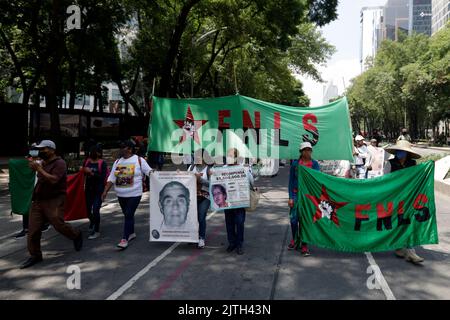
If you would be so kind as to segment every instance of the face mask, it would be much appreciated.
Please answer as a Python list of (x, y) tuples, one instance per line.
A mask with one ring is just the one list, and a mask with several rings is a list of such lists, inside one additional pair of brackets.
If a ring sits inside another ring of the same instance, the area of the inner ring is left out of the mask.
[(37, 150), (30, 150), (29, 153), (30, 156), (33, 157), (38, 157), (39, 153), (39, 151)]
[(402, 159), (406, 158), (407, 154), (407, 152), (406, 151), (402, 151), (398, 150), (397, 152), (396, 150), (396, 156), (398, 159)]

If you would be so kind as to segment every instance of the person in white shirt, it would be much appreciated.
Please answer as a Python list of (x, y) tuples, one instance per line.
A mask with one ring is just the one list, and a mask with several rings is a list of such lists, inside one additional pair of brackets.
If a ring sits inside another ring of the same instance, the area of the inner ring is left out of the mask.
[(143, 191), (143, 175), (149, 176), (152, 169), (143, 158), (135, 155), (135, 143), (129, 139), (120, 144), (120, 158), (114, 162), (110, 175), (109, 175), (105, 189), (102, 195), (102, 202), (105, 198), (113, 184), (124, 216), (124, 227), (123, 236), (117, 247), (124, 249), (128, 247), (128, 242), (137, 237), (134, 231), (134, 216), (141, 199)]
[(355, 138), (356, 145), (353, 152), (354, 158), (354, 164), (356, 172), (355, 177), (357, 179), (367, 179), (368, 166), (370, 165), (371, 159), (370, 161), (371, 156), (364, 141), (364, 137), (358, 134)]

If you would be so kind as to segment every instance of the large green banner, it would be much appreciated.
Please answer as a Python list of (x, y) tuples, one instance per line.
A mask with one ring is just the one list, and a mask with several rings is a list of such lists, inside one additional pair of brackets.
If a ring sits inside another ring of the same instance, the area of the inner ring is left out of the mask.
[(325, 106), (315, 107), (294, 107), (270, 103), (239, 95), (205, 99), (172, 99), (153, 97), (153, 109), (149, 132), (150, 141), (149, 150), (154, 151), (188, 154), (203, 147), (213, 156), (219, 156), (228, 150), (230, 145), (245, 148), (245, 157), (258, 158), (269, 158), (298, 159), (300, 142), (309, 141), (313, 146), (313, 157), (322, 160), (352, 160), (352, 145), (351, 126), (347, 99), (343, 98)]
[(298, 206), (302, 224), (302, 240), (320, 247), (349, 252), (369, 252), (384, 251), (426, 244), (438, 244), (434, 190), (434, 162), (430, 161), (425, 163), (397, 171), (378, 178), (363, 180), (345, 179), (331, 176), (299, 165), (299, 187)]
[(34, 171), (29, 167), (29, 161), (26, 159), (10, 159), (8, 164), (9, 168), (9, 187), (11, 198), (11, 211), (14, 213), (24, 215), (28, 215), (30, 209), (33, 191), (35, 183), (36, 175)]

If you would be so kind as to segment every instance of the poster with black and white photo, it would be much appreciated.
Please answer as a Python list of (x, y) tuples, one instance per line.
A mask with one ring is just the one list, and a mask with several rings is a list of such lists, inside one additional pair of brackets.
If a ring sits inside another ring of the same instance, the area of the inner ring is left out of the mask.
[(167, 172), (157, 171), (150, 174), (150, 241), (161, 242), (187, 242), (198, 243), (198, 231), (199, 227), (197, 213), (196, 177), (193, 173), (187, 172)]
[(211, 206), (213, 210), (219, 210), (239, 208), (246, 208), (250, 206), (250, 187), (246, 172), (248, 169), (243, 166), (231, 166), (229, 167), (219, 167), (213, 168), (210, 183), (210, 192)]

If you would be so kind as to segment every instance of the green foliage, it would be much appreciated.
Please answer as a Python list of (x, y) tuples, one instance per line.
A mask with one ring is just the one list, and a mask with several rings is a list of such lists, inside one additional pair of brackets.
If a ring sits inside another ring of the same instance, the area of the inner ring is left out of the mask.
[(449, 116), (450, 86), (450, 23), (431, 38), (421, 34), (404, 37), (399, 42), (387, 41), (383, 42), (374, 60), (369, 62), (370, 68), (352, 81), (352, 85), (347, 89), (347, 95), (351, 111), (354, 129), (360, 130), (363, 123), (370, 133), (375, 129), (382, 129), (389, 139), (395, 139), (404, 125), (406, 116), (407, 127), (413, 139), (424, 138), (426, 129), (431, 129), (440, 121)]

